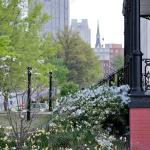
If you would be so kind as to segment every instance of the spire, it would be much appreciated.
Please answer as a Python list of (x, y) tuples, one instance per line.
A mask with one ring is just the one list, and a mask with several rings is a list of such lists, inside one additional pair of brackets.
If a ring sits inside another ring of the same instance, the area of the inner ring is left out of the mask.
[(97, 28), (96, 41), (95, 48), (101, 48), (100, 36), (99, 25), (99, 20), (97, 24)]

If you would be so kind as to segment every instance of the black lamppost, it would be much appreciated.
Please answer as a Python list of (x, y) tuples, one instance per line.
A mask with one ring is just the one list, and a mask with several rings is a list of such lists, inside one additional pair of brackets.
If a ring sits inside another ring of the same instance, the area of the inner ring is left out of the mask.
[(49, 72), (49, 111), (52, 111), (52, 72)]
[(27, 68), (28, 78), (28, 84), (27, 97), (27, 121), (30, 121), (30, 115), (31, 107), (30, 109), (31, 99), (31, 72), (32, 68), (30, 67)]

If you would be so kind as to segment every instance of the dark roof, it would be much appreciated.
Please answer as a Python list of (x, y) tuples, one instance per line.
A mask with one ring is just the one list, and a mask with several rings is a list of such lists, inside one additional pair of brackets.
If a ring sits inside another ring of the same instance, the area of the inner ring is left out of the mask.
[(140, 12), (141, 16), (150, 16), (150, 0), (141, 0), (140, 3)]
[[(146, 17), (150, 16), (150, 0), (140, 0), (140, 15), (144, 17)], [(126, 5), (129, 0), (124, 0), (123, 5), (123, 12), (124, 14), (124, 9)]]

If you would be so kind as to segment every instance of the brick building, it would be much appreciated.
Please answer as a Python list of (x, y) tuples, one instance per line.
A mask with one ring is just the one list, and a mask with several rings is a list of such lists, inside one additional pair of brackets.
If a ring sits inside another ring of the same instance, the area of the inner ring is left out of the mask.
[(119, 56), (124, 56), (124, 49), (122, 48), (122, 44), (105, 44), (105, 48), (108, 48), (109, 49), (110, 57), (110, 62), (112, 62), (114, 57)]

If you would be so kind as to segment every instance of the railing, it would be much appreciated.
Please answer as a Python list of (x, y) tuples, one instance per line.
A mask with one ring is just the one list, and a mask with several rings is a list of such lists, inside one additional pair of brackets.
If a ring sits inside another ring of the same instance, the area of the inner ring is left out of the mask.
[(142, 72), (142, 76), (143, 88), (145, 91), (150, 90), (150, 59), (142, 59), (142, 65), (143, 69)]
[[(114, 85), (119, 86), (126, 84), (130, 83), (129, 82), (129, 68), (130, 67), (126, 66), (123, 68), (119, 69), (119, 70), (108, 75), (105, 75), (105, 77), (99, 81), (97, 85), (103, 85), (105, 84), (110, 86)], [(144, 59), (146, 58), (142, 59), (142, 83), (144, 91), (146, 91), (150, 90), (150, 59)]]
[(105, 76), (103, 79), (98, 82), (98, 85), (102, 85), (106, 84), (110, 86), (114, 85), (119, 86), (123, 85), (128, 83), (127, 79), (128, 75), (127, 76), (128, 72), (128, 66), (127, 66), (123, 68), (122, 68), (117, 71)]

